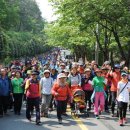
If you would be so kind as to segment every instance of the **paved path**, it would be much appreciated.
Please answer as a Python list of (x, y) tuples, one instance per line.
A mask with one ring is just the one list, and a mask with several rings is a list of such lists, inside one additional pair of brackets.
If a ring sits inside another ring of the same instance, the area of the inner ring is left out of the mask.
[(105, 113), (102, 114), (98, 120), (94, 118), (93, 113), (90, 113), (90, 117), (88, 118), (82, 117), (78, 119), (75, 118), (70, 116), (70, 114), (68, 111), (69, 117), (64, 117), (63, 120), (63, 124), (58, 124), (58, 122), (56, 117), (56, 113), (54, 110), (51, 114), (50, 112), (50, 118), (43, 118), (41, 119), (42, 123), (42, 125), (40, 126), (35, 125), (35, 117), (34, 119), (33, 117), (34, 122), (32, 122), (30, 123), (27, 119), (26, 121), (25, 114), (25, 108), (23, 108), (21, 116), (17, 116), (12, 113), (14, 112), (9, 112), (9, 114), (2, 118), (0, 118), (0, 130), (122, 130), (123, 128), (126, 130), (130, 130), (130, 112), (127, 113), (128, 120), (128, 124), (122, 127), (118, 126), (118, 119), (116, 118), (111, 118), (111, 116)]

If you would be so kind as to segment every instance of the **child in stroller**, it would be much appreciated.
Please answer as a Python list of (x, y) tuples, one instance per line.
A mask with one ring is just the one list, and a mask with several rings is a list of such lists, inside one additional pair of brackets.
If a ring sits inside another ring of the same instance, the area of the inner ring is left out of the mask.
[(81, 114), (85, 114), (83, 115), (88, 117), (89, 115), (86, 108), (85, 98), (85, 94), (83, 90), (81, 89), (77, 89), (73, 90), (72, 94), (73, 92), (73, 108), (71, 112), (71, 116), (72, 115), (79, 117), (79, 112)]

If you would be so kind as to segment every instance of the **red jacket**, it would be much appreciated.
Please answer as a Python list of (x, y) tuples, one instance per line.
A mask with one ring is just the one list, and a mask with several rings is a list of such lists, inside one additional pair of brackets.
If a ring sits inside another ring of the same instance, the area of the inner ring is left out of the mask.
[[(70, 89), (67, 83), (66, 84), (64, 87), (59, 86), (59, 84), (57, 82), (55, 83), (54, 84), (51, 91), (52, 92), (52, 96), (53, 94), (56, 100), (61, 100), (62, 101), (66, 100), (68, 96), (71, 97), (72, 97), (72, 94)], [(57, 97), (56, 94), (56, 93), (58, 93)]]
[(121, 76), (120, 72), (117, 73), (115, 72), (112, 73), (108, 75), (111, 77), (111, 84), (112, 82), (111, 87), (111, 91), (112, 91), (116, 92), (117, 90), (117, 85), (120, 80), (121, 80)]

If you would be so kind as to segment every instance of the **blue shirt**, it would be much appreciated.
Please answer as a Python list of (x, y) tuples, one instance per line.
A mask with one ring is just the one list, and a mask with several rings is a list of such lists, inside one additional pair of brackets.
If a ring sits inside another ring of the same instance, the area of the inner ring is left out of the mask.
[(3, 80), (0, 76), (0, 96), (8, 96), (10, 91), (10, 85), (8, 77), (5, 77)]

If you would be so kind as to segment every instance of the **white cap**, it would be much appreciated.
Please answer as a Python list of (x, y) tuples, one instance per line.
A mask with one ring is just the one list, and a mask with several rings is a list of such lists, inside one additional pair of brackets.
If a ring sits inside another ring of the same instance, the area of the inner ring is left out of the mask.
[(50, 73), (50, 71), (49, 70), (45, 70), (44, 73), (45, 74), (46, 73)]
[(66, 78), (66, 75), (64, 73), (60, 73), (58, 76), (58, 79), (62, 78)]
[(68, 69), (64, 69), (64, 72), (68, 72), (69, 74), (70, 70)]
[(61, 63), (60, 66), (66, 66), (65, 63)]

